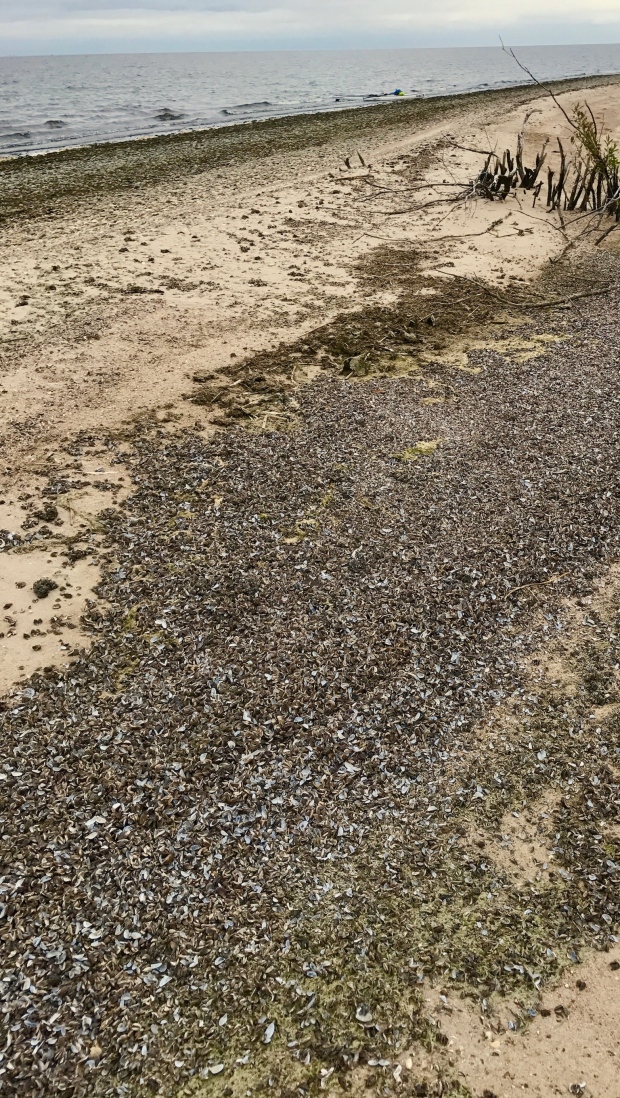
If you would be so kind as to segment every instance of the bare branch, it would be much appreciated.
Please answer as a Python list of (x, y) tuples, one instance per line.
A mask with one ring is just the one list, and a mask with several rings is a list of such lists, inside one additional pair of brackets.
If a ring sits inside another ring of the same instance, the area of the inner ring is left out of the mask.
[(595, 247), (601, 244), (603, 240), (613, 232), (620, 228), (620, 222), (616, 222), (606, 229), (604, 233), (595, 240)]
[(574, 131), (578, 128), (559, 101), (554, 92), (537, 78), (525, 64), (520, 61), (511, 47), (506, 47), (500, 35), (500, 41), (503, 52), (512, 58), (521, 70), (526, 73), (534, 83), (538, 85), (545, 93), (551, 97), (558, 108), (562, 113), (566, 120)]

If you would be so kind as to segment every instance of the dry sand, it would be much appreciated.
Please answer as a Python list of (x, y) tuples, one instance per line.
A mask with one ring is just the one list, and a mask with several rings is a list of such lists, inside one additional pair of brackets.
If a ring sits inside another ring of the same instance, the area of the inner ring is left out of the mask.
[[(481, 1015), (471, 1003), (454, 996), (447, 990), (428, 994), (428, 1004), (432, 1015), (448, 1038), (445, 1054), (450, 1065), (457, 1068), (458, 1077), (478, 1096), (506, 1098), (525, 1093), (536, 1098), (553, 1098), (557, 1095), (594, 1095), (616, 1098), (620, 1091), (620, 967), (617, 949), (593, 958), (555, 985), (545, 991), (527, 1028), (518, 1031), (516, 1027), (523, 1015), (522, 1004), (504, 1002), (501, 1021)], [(428, 1073), (430, 1057), (417, 1052), (417, 1060), (421, 1073)], [(417, 1062), (415, 1051), (410, 1064)]]
[[(0, 624), (0, 694), (42, 666), (61, 666), (89, 645), (89, 633), (84, 630), (83, 614), (87, 619), (89, 606), (99, 603), (94, 590), (100, 578), (99, 560), (101, 549), (100, 525), (96, 515), (111, 506), (117, 506), (127, 495), (127, 484), (121, 470), (110, 466), (107, 452), (98, 450), (88, 462), (65, 461), (57, 484), (58, 492), (50, 493), (47, 479), (36, 475), (15, 480), (0, 502), (0, 542), (10, 545), (7, 531), (22, 542), (8, 551), (0, 551), (0, 597), (2, 609)], [(56, 585), (38, 598), (32, 585), (46, 578)]]

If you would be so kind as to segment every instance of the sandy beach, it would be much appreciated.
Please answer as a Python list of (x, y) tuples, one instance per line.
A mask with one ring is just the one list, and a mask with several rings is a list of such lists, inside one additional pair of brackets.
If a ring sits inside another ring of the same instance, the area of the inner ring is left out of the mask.
[[(618, 412), (620, 230), (601, 239), (612, 220), (563, 215), (521, 188), (503, 202), (463, 198), (490, 150), (514, 149), (520, 132), (528, 165), (544, 145), (555, 176), (573, 131), (557, 103), (535, 86), (268, 122), (0, 162), (0, 596), (0, 665), (3, 1007), (8, 1026), (0, 1062), (0, 1094), (231, 1096), (368, 1093), (506, 1098), (517, 1093), (613, 1098), (618, 1088), (620, 800)], [(620, 77), (553, 85), (567, 115), (584, 99), (620, 142)]]
[[(546, 136), (571, 137), (554, 103), (530, 88), (409, 103), (171, 137), (0, 162), (4, 261), (0, 285), (0, 334), (2, 341), (2, 459), (13, 475), (42, 459), (70, 432), (120, 424), (140, 414), (182, 414), (195, 371), (215, 376), (237, 358), (290, 341), (346, 308), (389, 303), (401, 293), (398, 263), (387, 285), (360, 277), (360, 266), (382, 246), (415, 254), (420, 272), (478, 274), (495, 283), (534, 279), (564, 244), (558, 221), (515, 201), (501, 211), (490, 202), (453, 210), (439, 206), (408, 215), (410, 181), (430, 184), (417, 199), (434, 197), (432, 188), (443, 181), (469, 180), (481, 166), (481, 155), (452, 147), (450, 140), (479, 149), (514, 143), (527, 111), (526, 154), (539, 148)], [(588, 89), (588, 100), (614, 134), (620, 125), (617, 82)], [(568, 108), (583, 98), (578, 81), (574, 92), (565, 97)]]

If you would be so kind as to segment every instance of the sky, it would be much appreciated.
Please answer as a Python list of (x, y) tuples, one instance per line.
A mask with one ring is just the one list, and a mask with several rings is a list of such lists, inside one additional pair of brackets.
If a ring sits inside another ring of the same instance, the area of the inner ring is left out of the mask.
[(0, 0), (0, 55), (250, 49), (396, 47), (467, 45), (497, 45), (499, 33), (513, 45), (620, 42), (620, 0), (431, 0), (312, 0)]

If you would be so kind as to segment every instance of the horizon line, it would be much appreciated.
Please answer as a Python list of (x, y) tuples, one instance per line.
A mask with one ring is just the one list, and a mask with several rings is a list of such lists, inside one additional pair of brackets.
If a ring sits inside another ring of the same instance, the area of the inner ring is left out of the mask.
[[(82, 51), (52, 51), (41, 53), (0, 53), (0, 60), (21, 59), (32, 59), (50, 57), (131, 56), (141, 56), (179, 54), (191, 56), (213, 53), (237, 53), (358, 52), (398, 52), (444, 50), (502, 50), (502, 46), (488, 43), (473, 43), (459, 44), (452, 43), (444, 45), (384, 46), (358, 45), (344, 46), (340, 44), (326, 45), (239, 46), (235, 47), (225, 46), (200, 49), (166, 48), (86, 49)], [(582, 42), (562, 42), (514, 43), (515, 48), (524, 49), (552, 49), (613, 47), (620, 46), (620, 36), (618, 41)]]

